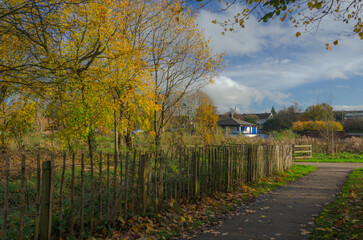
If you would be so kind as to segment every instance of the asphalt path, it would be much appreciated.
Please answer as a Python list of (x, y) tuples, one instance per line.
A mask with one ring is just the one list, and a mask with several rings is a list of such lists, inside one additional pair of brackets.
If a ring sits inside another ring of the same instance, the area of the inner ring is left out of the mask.
[(260, 195), (255, 201), (247, 206), (242, 206), (233, 214), (226, 217), (227, 219), (218, 227), (212, 228), (197, 236), (191, 239), (200, 240), (226, 239), (230, 240), (239, 239), (250, 239), (254, 240), (261, 239), (283, 239), (290, 240), (307, 239), (308, 234), (314, 226), (314, 220), (325, 206), (334, 200), (348, 176), (354, 169), (363, 167), (363, 163), (305, 163), (299, 162), (298, 164), (317, 166), (318, 169), (294, 182), (267, 194)]

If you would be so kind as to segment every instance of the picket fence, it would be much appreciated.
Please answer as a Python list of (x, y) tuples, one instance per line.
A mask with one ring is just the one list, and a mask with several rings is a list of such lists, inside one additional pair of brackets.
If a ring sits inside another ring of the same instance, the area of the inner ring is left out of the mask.
[(235, 145), (231, 146), (214, 146), (178, 149), (165, 151), (145, 152), (138, 151), (124, 152), (114, 155), (100, 153), (96, 155), (76, 154), (56, 156), (50, 156), (43, 160), (39, 155), (34, 159), (28, 159), (23, 155), (18, 166), (14, 163), (14, 159), (5, 154), (3, 162), (0, 166), (0, 177), (1, 233), (2, 239), (82, 239), (100, 230), (100, 228), (114, 226), (132, 216), (150, 214), (175, 205), (193, 201), (197, 198), (212, 194), (220, 191), (229, 191), (237, 184), (243, 184), (255, 181), (261, 177), (268, 176), (286, 169), (292, 164), (293, 154), (293, 145)]

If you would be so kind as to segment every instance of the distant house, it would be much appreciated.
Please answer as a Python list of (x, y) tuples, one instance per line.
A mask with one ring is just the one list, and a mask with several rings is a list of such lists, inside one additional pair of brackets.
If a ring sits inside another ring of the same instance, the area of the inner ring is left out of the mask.
[(257, 130), (257, 125), (252, 123), (247, 122), (233, 117), (233, 113), (231, 112), (230, 111), (229, 116), (229, 117), (218, 121), (217, 124), (224, 129), (225, 129), (226, 134), (228, 134), (228, 130), (230, 130), (230, 133), (234, 135), (240, 134), (249, 135), (256, 135), (258, 131)]
[(345, 117), (346, 120), (355, 119), (363, 119), (363, 111), (348, 111), (350, 112), (346, 112)]
[(259, 113), (255, 114), (252, 115), (256, 115), (259, 119), (260, 120), (257, 120), (256, 124), (257, 124), (261, 126), (263, 126), (264, 123), (269, 119), (273, 117), (273, 114), (271, 113)]

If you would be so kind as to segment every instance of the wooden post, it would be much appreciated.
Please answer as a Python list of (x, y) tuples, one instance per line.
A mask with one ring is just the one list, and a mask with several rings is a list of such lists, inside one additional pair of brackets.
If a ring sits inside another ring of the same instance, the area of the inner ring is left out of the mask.
[[(178, 188), (179, 192), (179, 196), (178, 197), (180, 203), (181, 201), (183, 196), (182, 179), (183, 169), (182, 158), (183, 150), (181, 149), (179, 149), (179, 173), (178, 180), (179, 186)], [(177, 200), (176, 198), (175, 200)]]
[(80, 218), (80, 232), (79, 234), (82, 239), (84, 232), (84, 217), (85, 199), (85, 185), (84, 168), (84, 155), (82, 152), (81, 159), (81, 201)]
[(227, 147), (225, 150), (225, 154), (224, 158), (225, 164), (224, 169), (225, 167), (225, 189), (228, 190), (230, 186), (231, 180), (231, 176), (230, 171), (231, 167), (230, 160), (230, 151)]
[(99, 155), (99, 170), (98, 187), (98, 205), (98, 220), (101, 224), (102, 220), (102, 187), (102, 150)]
[(107, 157), (107, 168), (106, 172), (107, 176), (106, 183), (106, 188), (107, 204), (107, 216), (108, 216), (112, 215), (110, 213), (111, 209), (110, 211), (111, 206), (110, 201), (110, 196), (109, 192), (110, 184), (110, 155), (108, 152)]
[(130, 185), (131, 193), (131, 215), (134, 215), (134, 208), (135, 204), (134, 199), (135, 192), (134, 187), (135, 177), (136, 163), (136, 159), (137, 153), (135, 149), (134, 152), (132, 164), (131, 182), (131, 187)]
[(93, 158), (93, 154), (91, 151), (90, 158), (90, 168), (91, 178), (91, 198), (90, 221), (90, 234), (94, 233), (93, 232), (94, 222), (94, 173)]
[(124, 211), (124, 215), (127, 219), (128, 211), (127, 213), (128, 196), (128, 181), (129, 169), (128, 171), (129, 165), (129, 150), (126, 154), (125, 172), (125, 196)]
[(2, 239), (5, 240), (6, 240), (7, 221), (8, 207), (8, 190), (9, 172), (9, 155), (7, 155), (5, 159), (5, 174), (4, 199), (4, 207), (3, 214), (2, 233)]
[(24, 231), (24, 223), (25, 207), (26, 203), (25, 202), (25, 182), (26, 178), (25, 174), (25, 155), (22, 155), (21, 172), (21, 180), (20, 199), (20, 211), (19, 228), (19, 232), (18, 239), (21, 240), (25, 237), (23, 237)]
[(118, 156), (118, 152), (115, 152), (114, 155), (114, 168), (113, 185), (113, 213), (110, 215), (111, 221), (114, 224), (117, 217), (117, 201), (118, 203), (117, 196), (117, 172)]
[(122, 170), (123, 168), (122, 163), (123, 159), (123, 155), (122, 150), (119, 154), (120, 169), (120, 173), (119, 178), (120, 176), (119, 189), (119, 198), (117, 202), (116, 208), (115, 208), (117, 213), (116, 216), (118, 216), (122, 213), (123, 207), (121, 203), (122, 199), (122, 183), (123, 185), (122, 178), (122, 174), (123, 176)]
[(141, 155), (140, 163), (139, 166), (138, 177), (139, 203), (139, 207), (140, 205), (142, 209), (142, 213), (144, 214), (146, 210), (147, 193), (148, 175), (148, 169), (146, 166), (146, 157), (145, 155)]
[(60, 218), (59, 225), (59, 235), (60, 239), (63, 239), (63, 189), (65, 173), (66, 165), (66, 152), (64, 152), (63, 155), (63, 161), (62, 172), (61, 179), (59, 201), (59, 220)]
[(247, 170), (246, 168), (247, 174), (247, 179), (246, 177), (247, 182), (251, 182), (252, 180), (252, 171), (253, 173), (252, 168), (253, 168), (252, 165), (252, 146), (249, 146), (247, 150)]
[(74, 194), (75, 186), (74, 188), (75, 178), (75, 153), (72, 153), (72, 157), (71, 174), (71, 190), (70, 195), (71, 193), (70, 199), (71, 203), (70, 210), (70, 239), (72, 239), (74, 234)]
[(40, 160), (40, 156), (38, 152), (37, 157), (37, 175), (36, 196), (36, 211), (35, 228), (34, 239), (38, 239), (39, 233), (39, 227), (40, 209), (40, 205), (41, 197), (40, 193), (41, 183), (41, 171)]
[(195, 150), (193, 150), (192, 155), (192, 165), (193, 183), (193, 195), (195, 199), (199, 194), (200, 190), (199, 170), (199, 163), (197, 153)]
[[(165, 165), (164, 170), (164, 174), (162, 182), (164, 183), (164, 189), (161, 191), (164, 193), (165, 197), (162, 199), (164, 199), (164, 203), (167, 203), (168, 197), (168, 179), (167, 175), (168, 171), (168, 158), (167, 160), (168, 154), (167, 156), (163, 156), (163, 160)], [(178, 183), (177, 178), (177, 176), (175, 176), (176, 180), (176, 184)], [(177, 190), (175, 193), (175, 197), (177, 194)], [(171, 194), (170, 198), (172, 198), (172, 191)], [(176, 156), (177, 158), (177, 155), (175, 152)]]
[(51, 178), (52, 172), (51, 165), (51, 161), (45, 161), (42, 165), (42, 179), (41, 206), (40, 226), (39, 235), (39, 240), (48, 240), (48, 237), (51, 230), (49, 227), (50, 226), (49, 222), (52, 221), (49, 219), (51, 210), (50, 208), (50, 204)]

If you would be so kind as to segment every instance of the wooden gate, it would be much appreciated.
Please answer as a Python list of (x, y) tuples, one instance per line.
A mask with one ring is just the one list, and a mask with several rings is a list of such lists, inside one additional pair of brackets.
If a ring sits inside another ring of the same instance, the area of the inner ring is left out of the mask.
[(312, 158), (312, 145), (294, 145), (294, 158), (297, 159)]

